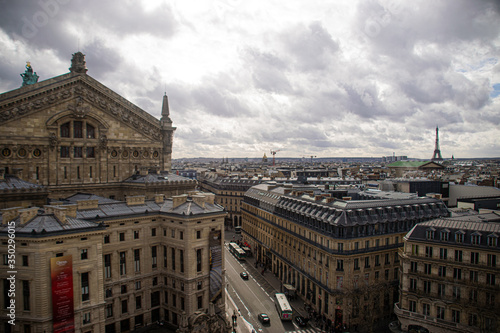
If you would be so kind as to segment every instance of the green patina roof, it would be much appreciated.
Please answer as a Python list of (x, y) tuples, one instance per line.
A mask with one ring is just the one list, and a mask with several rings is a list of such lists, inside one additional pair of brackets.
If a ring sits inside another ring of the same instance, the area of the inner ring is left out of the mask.
[(397, 161), (386, 166), (389, 167), (419, 167), (428, 163), (430, 162), (428, 161)]

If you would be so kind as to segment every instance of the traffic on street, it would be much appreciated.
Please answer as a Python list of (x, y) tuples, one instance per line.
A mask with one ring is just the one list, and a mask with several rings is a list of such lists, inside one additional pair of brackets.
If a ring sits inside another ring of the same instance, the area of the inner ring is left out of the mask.
[[(281, 311), (282, 315), (280, 319), (279, 306), (276, 296), (280, 291), (275, 289), (265, 278), (271, 278), (276, 279), (270, 271), (263, 272), (253, 264), (254, 260), (249, 258), (243, 261), (232, 243), (235, 239), (230, 231), (226, 235), (225, 254), (227, 293), (229, 299), (236, 305), (238, 312), (236, 315), (243, 318), (242, 322), (246, 324), (246, 327), (239, 327), (238, 332), (252, 332), (275, 333), (290, 332), (305, 333), (322, 332), (307, 324), (305, 319), (299, 314), (294, 313), (290, 306), (289, 310), (292, 315), (288, 318), (288, 311)], [(285, 304), (280, 307), (285, 307), (289, 306), (285, 299)]]

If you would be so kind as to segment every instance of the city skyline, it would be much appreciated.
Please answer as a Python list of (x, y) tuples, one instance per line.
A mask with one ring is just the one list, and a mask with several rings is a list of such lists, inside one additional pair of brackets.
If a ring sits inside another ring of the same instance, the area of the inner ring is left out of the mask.
[(323, 3), (316, 1), (306, 3), (286, 2), (247, 3), (240, 0), (201, 2), (186, 4), (179, 1), (163, 2), (119, 3), (48, 0), (34, 3), (23, 1), (4, 1), (4, 9), (0, 15), (0, 44), (2, 48), (0, 71), (0, 93), (20, 88), (25, 64), (29, 60), (42, 81), (68, 72), (70, 55), (79, 50), (86, 54), (88, 74), (156, 117), (160, 117), (162, 98), (165, 91), (169, 97), (171, 117), (176, 128), (172, 159), (204, 157), (255, 158), (279, 150), (276, 157), (297, 158), (315, 156), (319, 158), (348, 156), (371, 157), (405, 155), (411, 158), (431, 159), (434, 146), (436, 125), (440, 130), (440, 148), (444, 158), (500, 157), (500, 145), (496, 140), (500, 135), (500, 66), (497, 52), (500, 39), (500, 9), (495, 2), (446, 1), (438, 4), (427, 1), (418, 4), (384, 1)]

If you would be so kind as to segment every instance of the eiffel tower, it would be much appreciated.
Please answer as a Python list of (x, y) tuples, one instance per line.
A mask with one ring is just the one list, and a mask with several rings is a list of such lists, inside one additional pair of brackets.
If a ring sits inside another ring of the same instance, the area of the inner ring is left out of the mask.
[(439, 146), (439, 140), (438, 127), (436, 127), (436, 132), (435, 147), (433, 156), (431, 160), (432, 161), (443, 161)]

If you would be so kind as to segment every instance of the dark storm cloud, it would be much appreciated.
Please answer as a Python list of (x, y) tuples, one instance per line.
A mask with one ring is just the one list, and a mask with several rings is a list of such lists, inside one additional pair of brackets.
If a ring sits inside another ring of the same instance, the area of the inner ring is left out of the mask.
[(113, 72), (117, 70), (120, 66), (123, 60), (122, 56), (118, 52), (116, 49), (108, 47), (103, 41), (99, 40), (95, 40), (89, 44), (85, 45), (84, 51), (86, 58), (87, 68), (89, 68), (88, 74), (99, 80), (103, 78), (108, 72)]
[(68, 54), (77, 48), (78, 42), (62, 25), (71, 13), (73, 3), (66, 1), (35, 1), (22, 0), (18, 1), (12, 0), (7, 1), (0, 12), (0, 28), (10, 36), (14, 40), (22, 40), (29, 43), (31, 48), (53, 49), (56, 53), (63, 54)]
[[(22, 0), (16, 1), (7, 1), (0, 12), (0, 26), (14, 41), (19, 39), (29, 42), (30, 46), (45, 49), (52, 49), (62, 57), (66, 57), (78, 48), (78, 38), (68, 26), (72, 24), (78, 26), (77, 31), (84, 35), (98, 27), (110, 33), (131, 34), (145, 33), (167, 37), (173, 35), (176, 24), (170, 8), (165, 5), (151, 12), (147, 12), (134, 1), (123, 1), (117, 2), (92, 0), (88, 1), (82, 0), (46, 0), (34, 1)], [(98, 35), (91, 38), (106, 38)], [(106, 47), (113, 48), (112, 44)], [(80, 45), (83, 49), (86, 45)]]
[(146, 11), (137, 1), (129, 0), (121, 1), (117, 2), (113, 1), (107, 1), (91, 0), (93, 1), (78, 0), (80, 4), (79, 8), (84, 15), (93, 22), (99, 22), (109, 30), (119, 32), (122, 34), (136, 34), (145, 33), (163, 37), (163, 38), (172, 36), (175, 31), (177, 23), (174, 17), (173, 12), (171, 7), (164, 4), (150, 12)]
[[(21, 66), (11, 66), (0, 54), (0, 63), (3, 65), (0, 65), (0, 82), (2, 87), (0, 89), (0, 93), (17, 88), (21, 87), (22, 81), (22, 77), (19, 75), (24, 72), (22, 65), (26, 63), (18, 64)], [(44, 75), (35, 69), (35, 73), (36, 71), (38, 75)], [(1, 89), (2, 88), (6, 90)]]

